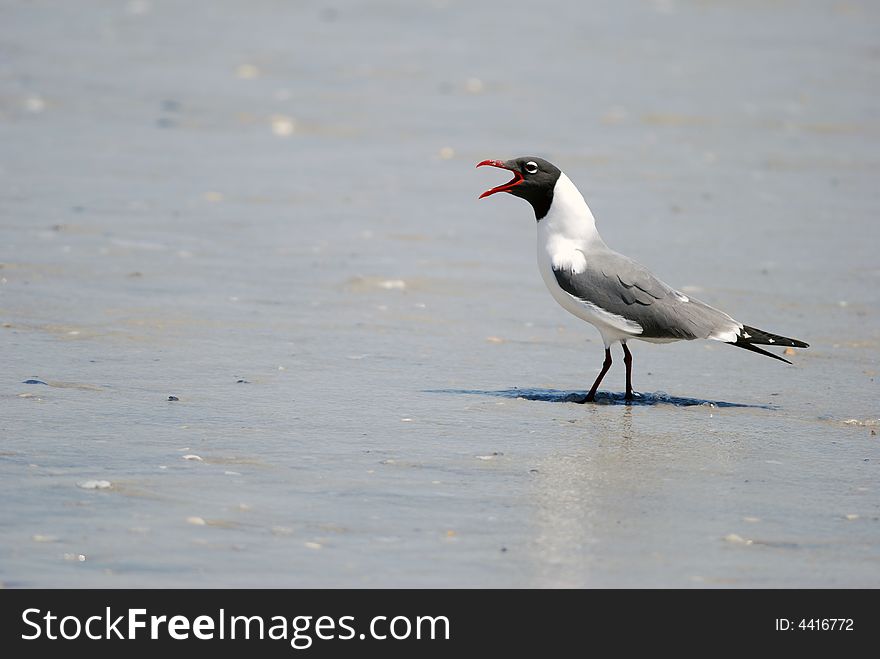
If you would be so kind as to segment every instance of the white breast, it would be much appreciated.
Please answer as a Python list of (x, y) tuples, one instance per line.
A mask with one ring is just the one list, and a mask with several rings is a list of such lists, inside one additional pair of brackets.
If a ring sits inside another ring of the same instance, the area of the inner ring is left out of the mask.
[(539, 269), (545, 284), (556, 301), (567, 311), (597, 327), (607, 347), (614, 341), (633, 337), (643, 332), (642, 327), (637, 324), (618, 315), (610, 313), (589, 302), (582, 301), (563, 290), (556, 279), (553, 269), (570, 269), (573, 273), (583, 272), (587, 265), (591, 249), (606, 248), (596, 229), (594, 218), (583, 197), (564, 172), (559, 178), (554, 189), (554, 197), (548, 214), (537, 223), (538, 229), (537, 251)]

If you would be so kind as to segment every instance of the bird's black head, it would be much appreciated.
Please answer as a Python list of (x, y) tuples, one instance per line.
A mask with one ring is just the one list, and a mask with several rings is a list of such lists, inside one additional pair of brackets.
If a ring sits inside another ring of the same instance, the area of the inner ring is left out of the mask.
[(537, 221), (542, 219), (548, 212), (553, 200), (553, 192), (561, 171), (551, 163), (539, 157), (520, 157), (506, 161), (492, 160), (485, 160), (479, 163), (477, 167), (487, 165), (508, 170), (513, 173), (514, 178), (507, 183), (488, 190), (480, 195), (480, 199), (498, 192), (506, 192), (522, 198), (529, 202), (534, 209)]

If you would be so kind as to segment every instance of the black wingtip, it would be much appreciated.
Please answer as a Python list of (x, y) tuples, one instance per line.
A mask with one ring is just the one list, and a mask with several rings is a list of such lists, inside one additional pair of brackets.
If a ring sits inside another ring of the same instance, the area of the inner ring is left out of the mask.
[(779, 360), (791, 365), (793, 363), (780, 356), (760, 348), (739, 337), (736, 342), (731, 342), (728, 344), (755, 352), (759, 354)]
[(740, 331), (738, 336), (737, 343), (741, 340), (746, 343), (752, 344), (781, 346), (785, 347), (808, 348), (809, 344), (799, 340), (767, 332), (750, 326), (744, 325)]
[(744, 325), (737, 335), (736, 341), (731, 343), (731, 345), (752, 351), (762, 355), (782, 361), (788, 364), (793, 364), (790, 361), (778, 355), (757, 347), (757, 345), (770, 345), (782, 347), (807, 348), (810, 345), (802, 341), (770, 333), (750, 326)]

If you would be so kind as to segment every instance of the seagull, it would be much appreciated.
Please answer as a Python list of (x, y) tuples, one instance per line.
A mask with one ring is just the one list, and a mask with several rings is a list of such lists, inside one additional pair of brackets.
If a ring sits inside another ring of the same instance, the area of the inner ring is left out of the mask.
[(537, 223), (537, 247), (539, 271), (552, 296), (567, 311), (597, 327), (605, 346), (605, 356), (601, 370), (583, 402), (594, 402), (598, 387), (612, 365), (611, 346), (618, 341), (622, 346), (626, 371), (626, 400), (633, 400), (632, 375), (632, 356), (627, 342), (636, 339), (653, 343), (665, 343), (683, 340), (708, 339), (723, 342), (789, 363), (786, 359), (756, 346), (769, 345), (802, 348), (810, 347), (805, 342), (760, 330), (737, 321), (729, 315), (679, 291), (662, 282), (641, 264), (609, 248), (598, 234), (593, 215), (579, 190), (559, 168), (539, 157), (521, 157), (505, 161), (485, 160), (476, 165), (497, 167), (512, 172), (513, 180), (481, 193), (480, 199), (503, 191), (526, 200), (533, 207)]

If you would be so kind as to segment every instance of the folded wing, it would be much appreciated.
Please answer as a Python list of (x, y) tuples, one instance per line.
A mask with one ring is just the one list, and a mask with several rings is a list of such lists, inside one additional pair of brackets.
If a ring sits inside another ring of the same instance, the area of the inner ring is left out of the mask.
[(687, 340), (701, 338), (713, 338), (724, 340), (735, 337), (742, 325), (726, 314), (704, 303), (680, 293), (658, 279), (644, 266), (612, 250), (604, 250), (597, 253), (591, 253), (583, 270), (579, 271), (567, 267), (553, 268), (556, 281), (563, 290), (583, 303), (622, 320), (618, 328), (638, 338), (668, 340)]

